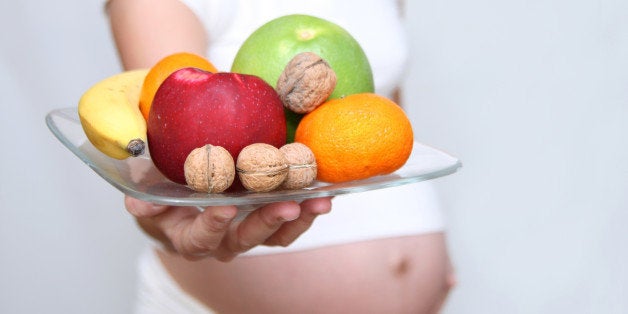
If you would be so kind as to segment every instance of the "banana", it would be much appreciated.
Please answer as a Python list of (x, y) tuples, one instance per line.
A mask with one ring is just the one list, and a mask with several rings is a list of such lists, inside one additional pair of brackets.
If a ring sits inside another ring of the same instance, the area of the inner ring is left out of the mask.
[(146, 69), (122, 72), (102, 80), (91, 87), (81, 96), (78, 106), (78, 111), (82, 127), (90, 142), (99, 150), (107, 156), (117, 159), (123, 159), (133, 156), (141, 155), (144, 151), (146, 146), (146, 122), (139, 108), (139, 101), (140, 93), (144, 79), (148, 72)]

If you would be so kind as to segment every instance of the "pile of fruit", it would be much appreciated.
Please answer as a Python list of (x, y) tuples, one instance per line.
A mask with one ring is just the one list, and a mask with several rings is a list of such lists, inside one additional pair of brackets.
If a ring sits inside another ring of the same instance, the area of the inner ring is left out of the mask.
[(251, 191), (264, 192), (279, 188), (298, 189), (310, 185), (314, 179), (327, 182), (343, 182), (391, 173), (403, 166), (412, 152), (413, 136), (411, 124), (402, 109), (393, 101), (374, 93), (372, 72), (366, 56), (357, 41), (345, 30), (332, 22), (306, 15), (288, 15), (270, 21), (252, 33), (240, 48), (229, 72), (221, 72), (203, 57), (185, 52), (168, 55), (149, 69), (122, 72), (93, 85), (80, 99), (78, 109), (82, 126), (90, 142), (103, 153), (113, 158), (122, 159), (143, 154), (147, 146), (155, 167), (168, 179), (202, 192), (218, 193), (239, 185)]

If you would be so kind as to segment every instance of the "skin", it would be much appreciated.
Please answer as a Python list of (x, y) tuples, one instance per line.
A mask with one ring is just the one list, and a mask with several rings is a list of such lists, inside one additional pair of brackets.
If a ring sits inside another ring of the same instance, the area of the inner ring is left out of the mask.
[[(295, 313), (317, 311), (329, 313), (344, 312), (377, 313), (437, 313), (454, 283), (444, 233), (436, 233), (351, 243), (291, 253), (241, 257), (237, 255), (259, 245), (287, 246), (307, 230), (318, 216), (331, 212), (331, 198), (310, 199), (300, 203), (284, 202), (269, 204), (257, 209), (242, 220), (234, 219), (238, 209), (233, 206), (208, 207), (202, 211), (193, 207), (172, 207), (148, 203), (126, 196), (124, 205), (147, 234), (163, 243), (164, 249), (157, 253), (165, 267), (182, 289), (219, 313)], [(112, 32), (124, 69), (147, 68), (168, 54), (184, 51), (205, 55), (208, 42), (201, 23), (189, 9), (177, 0), (114, 0), (107, 3)]]

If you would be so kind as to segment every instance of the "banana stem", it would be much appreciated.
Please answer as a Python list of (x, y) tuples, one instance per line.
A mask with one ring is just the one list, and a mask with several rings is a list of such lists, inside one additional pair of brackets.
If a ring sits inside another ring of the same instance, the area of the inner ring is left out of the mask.
[(134, 139), (130, 141), (129, 142), (126, 149), (132, 155), (130, 156), (136, 157), (144, 153), (145, 148), (145, 144), (143, 140), (139, 139)]

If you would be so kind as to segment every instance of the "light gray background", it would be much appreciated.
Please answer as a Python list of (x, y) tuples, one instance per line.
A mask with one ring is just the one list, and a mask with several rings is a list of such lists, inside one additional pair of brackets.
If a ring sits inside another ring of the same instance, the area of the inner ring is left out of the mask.
[[(442, 194), (449, 226), (449, 242), (459, 281), (446, 306), (445, 313), (626, 313), (628, 309), (628, 251), (625, 243), (628, 238), (628, 140), (628, 2), (621, 0), (563, 0), (407, 1), (408, 24), (413, 52), (404, 94), (418, 140), (451, 152), (465, 163), (460, 173), (436, 181)], [(120, 71), (100, 1), (2, 1), (0, 5), (0, 174), (0, 313), (128, 313), (132, 307), (135, 259), (146, 240), (124, 209), (121, 195), (92, 172), (59, 143), (43, 124), (48, 110), (75, 105), (81, 93), (95, 81)]]

